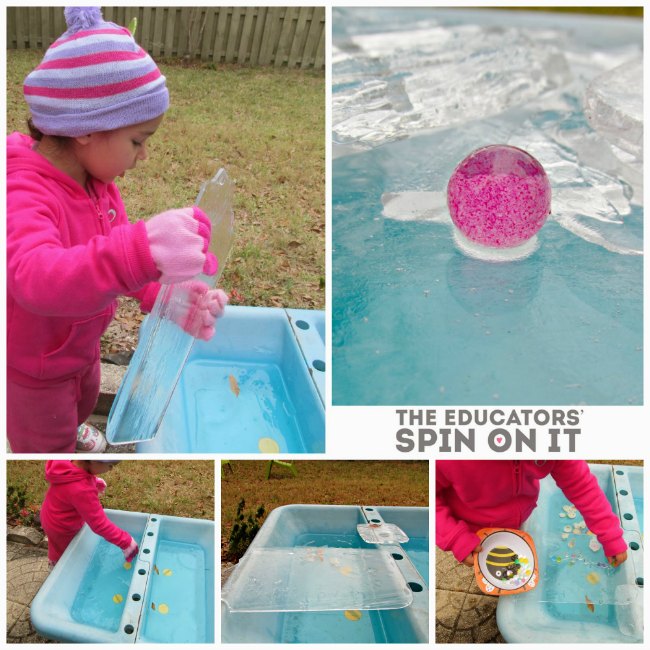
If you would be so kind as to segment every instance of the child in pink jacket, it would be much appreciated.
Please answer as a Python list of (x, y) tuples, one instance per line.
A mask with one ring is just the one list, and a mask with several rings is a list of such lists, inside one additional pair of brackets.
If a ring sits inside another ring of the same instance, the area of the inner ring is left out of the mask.
[(550, 474), (569, 501), (578, 508), (588, 528), (596, 535), (611, 565), (616, 567), (627, 559), (627, 547), (619, 521), (585, 461), (552, 461), (460, 460), (460, 461), (436, 461), (436, 545), (444, 551), (451, 551), (459, 562), (472, 566), (475, 556), (481, 549), (476, 531), (485, 527), (498, 527), (519, 529), (536, 507), (539, 490), (539, 481)]
[[(99, 339), (113, 318), (119, 294), (140, 299), (143, 311), (151, 310), (161, 283), (184, 282), (203, 272), (214, 273), (217, 261), (207, 252), (211, 222), (196, 208), (174, 209), (131, 225), (114, 180), (146, 158), (146, 141), (157, 130), (170, 103), (165, 78), (149, 55), (139, 47), (128, 30), (103, 21), (99, 7), (75, 7), (64, 10), (69, 29), (48, 49), (40, 65), (26, 77), (23, 91), (31, 113), (31, 137), (14, 132), (7, 140), (7, 434), (12, 451), (44, 453), (103, 450), (107, 444), (99, 432), (82, 424), (92, 411), (99, 395)], [(225, 294), (195, 280), (198, 289), (191, 293), (191, 334), (208, 338), (227, 301)]]
[(72, 540), (85, 523), (98, 535), (122, 549), (125, 559), (130, 562), (138, 552), (138, 544), (128, 532), (119, 528), (107, 518), (99, 499), (99, 494), (105, 491), (107, 483), (97, 475), (111, 471), (119, 461), (74, 461), (57, 460), (46, 462), (45, 477), (50, 484), (40, 512), (41, 524), (48, 538), (48, 558), (51, 566), (55, 565)]

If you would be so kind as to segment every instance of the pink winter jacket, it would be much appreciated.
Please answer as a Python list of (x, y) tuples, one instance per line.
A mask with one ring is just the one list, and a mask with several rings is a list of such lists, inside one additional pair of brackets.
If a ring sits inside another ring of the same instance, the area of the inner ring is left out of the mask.
[(444, 551), (450, 550), (460, 563), (479, 545), (479, 538), (474, 532), (484, 527), (520, 528), (536, 507), (539, 490), (539, 480), (550, 474), (569, 501), (577, 507), (590, 530), (596, 534), (606, 556), (610, 557), (627, 550), (619, 520), (585, 461), (501, 461), (436, 461), (436, 544)]
[(45, 475), (50, 484), (41, 509), (41, 524), (48, 537), (48, 558), (53, 562), (57, 561), (79, 530), (87, 523), (93, 532), (124, 550), (130, 546), (131, 535), (114, 524), (108, 519), (99, 500), (99, 483), (96, 476), (87, 472), (69, 461), (56, 460), (46, 462)]
[(117, 295), (131, 295), (141, 300), (143, 310), (150, 310), (160, 287), (155, 281), (160, 275), (151, 255), (144, 221), (130, 225), (117, 186), (88, 179), (90, 195), (73, 179), (59, 170), (33, 149), (34, 141), (26, 135), (13, 133), (7, 139), (7, 360), (8, 374), (26, 383), (70, 378), (98, 361), (100, 338), (114, 315)]

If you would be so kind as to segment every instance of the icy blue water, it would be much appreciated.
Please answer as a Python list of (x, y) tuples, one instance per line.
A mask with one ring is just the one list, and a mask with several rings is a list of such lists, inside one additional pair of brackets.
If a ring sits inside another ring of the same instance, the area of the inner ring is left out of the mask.
[[(571, 41), (566, 31), (503, 30), (463, 26), (456, 11), (452, 27), (445, 23), (445, 14), (410, 13), (391, 9), (382, 25), (378, 9), (368, 15), (351, 10), (335, 15), (335, 33), (340, 39), (341, 55), (334, 59), (335, 142), (340, 155), (333, 162), (333, 220), (332, 387), (334, 404), (460, 404), (596, 404), (619, 405), (643, 403), (642, 259), (641, 252), (643, 209), (634, 169), (613, 160), (611, 145), (592, 131), (581, 102), (587, 83), (632, 55), (640, 30), (611, 29), (600, 53), (588, 28)], [(553, 214), (538, 236), (539, 249), (521, 261), (496, 263), (469, 257), (458, 248), (444, 206), (445, 184), (456, 164), (474, 148), (500, 141), (529, 149), (546, 167), (554, 190)], [(448, 51), (460, 53), (457, 60), (444, 60), (450, 85), (466, 68), (464, 42), (476, 48), (476, 61), (484, 55), (477, 43), (481, 35), (490, 40), (486, 47), (504, 67), (498, 43), (515, 43), (543, 78), (543, 83), (526, 85), (525, 97), (513, 89), (501, 96), (502, 79), (485, 90), (494, 92), (492, 114), (486, 114), (480, 102), (464, 98), (463, 111), (446, 104), (448, 126), (436, 122), (435, 103), (427, 103), (426, 83), (437, 91), (434, 63)], [(424, 191), (432, 207), (429, 215), (385, 215), (385, 195)], [(399, 37), (406, 51), (390, 52), (386, 41), (368, 34), (404, 28)], [(544, 41), (556, 56), (545, 63)]]
[(188, 435), (191, 441), (190, 450), (231, 451), (255, 453), (260, 451), (260, 439), (271, 438), (278, 445), (278, 451), (304, 451), (297, 409), (290, 397), (281, 369), (278, 364), (259, 362), (224, 362), (219, 360), (201, 359), (187, 364), (180, 388), (188, 413), (186, 421)]
[(71, 614), (73, 619), (81, 623), (113, 632), (117, 630), (126, 601), (128, 591), (132, 577), (132, 564), (125, 564), (123, 553), (119, 548), (100, 538), (95, 552), (89, 564), (72, 606)]
[[(569, 503), (560, 491), (556, 490), (551, 498), (543, 506), (548, 528), (544, 537), (537, 541), (540, 566), (539, 593), (530, 592), (545, 603), (552, 617), (564, 620), (616, 625), (615, 614), (616, 588), (621, 582), (620, 571), (609, 567), (602, 549), (594, 551), (588, 546), (594, 537), (586, 533), (586, 529), (574, 528), (575, 524), (584, 520), (578, 512), (576, 519), (560, 518), (558, 513), (563, 512), (562, 508)], [(574, 534), (574, 530), (581, 530), (580, 534)], [(570, 528), (570, 532), (563, 532)]]
[(184, 643), (205, 641), (206, 620), (211, 620), (212, 612), (208, 612), (206, 602), (207, 585), (206, 560), (204, 550), (199, 545), (161, 540), (156, 551), (156, 563), (150, 578), (151, 584), (144, 615), (144, 633), (147, 639), (156, 642)]
[[(381, 193), (410, 184), (416, 166), (429, 167), (436, 136), (417, 138), (335, 161), (333, 212), (333, 403), (338, 404), (581, 404), (638, 404), (642, 403), (642, 258), (616, 254), (579, 239), (553, 222), (541, 231), (539, 251), (523, 261), (497, 264), (468, 258), (455, 247), (449, 226), (427, 222), (403, 222), (381, 219)], [(634, 214), (640, 232), (642, 212)]]
[(411, 538), (408, 543), (403, 546), (413, 564), (424, 580), (427, 586), (429, 586), (429, 542), (428, 538)]
[[(178, 642), (190, 642), (202, 639), (206, 628), (206, 617), (213, 614), (206, 611), (206, 566), (204, 550), (198, 545), (161, 540), (156, 551), (156, 568), (152, 568), (143, 624), (144, 633), (147, 638), (155, 641)], [(110, 631), (117, 631), (125, 604), (133, 573), (133, 565), (124, 561), (122, 550), (101, 538), (84, 576), (72, 607), (72, 616), (78, 622)]]

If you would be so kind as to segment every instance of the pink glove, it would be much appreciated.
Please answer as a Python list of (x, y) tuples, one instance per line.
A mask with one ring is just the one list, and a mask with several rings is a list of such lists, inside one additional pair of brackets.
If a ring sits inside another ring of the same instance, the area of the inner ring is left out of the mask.
[(183, 285), (187, 292), (184, 298), (185, 302), (179, 312), (178, 324), (188, 333), (196, 338), (208, 340), (214, 335), (216, 319), (222, 317), (228, 300), (227, 294), (220, 289), (210, 289), (208, 285), (200, 281), (192, 281)]
[(134, 559), (137, 554), (139, 550), (137, 542), (132, 538), (128, 547), (122, 550), (126, 561), (130, 562)]
[(203, 272), (211, 275), (216, 273), (218, 264), (213, 254), (207, 252), (211, 234), (211, 224), (208, 218), (200, 209), (194, 207), (166, 211), (153, 217), (145, 223), (152, 257), (161, 275), (159, 282), (163, 284), (169, 284), (186, 281)]
[(102, 478), (96, 477), (96, 482), (98, 489), (99, 494), (103, 494), (107, 488), (107, 484)]

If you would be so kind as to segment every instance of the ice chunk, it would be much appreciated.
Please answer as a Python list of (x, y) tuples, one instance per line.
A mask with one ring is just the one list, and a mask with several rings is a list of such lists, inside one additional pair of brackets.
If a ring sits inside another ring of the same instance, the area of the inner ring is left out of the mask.
[(509, 108), (525, 103), (566, 82), (570, 77), (567, 62), (555, 44), (563, 38), (559, 33), (542, 33), (516, 28), (504, 29), (471, 25), (425, 26), (415, 29), (358, 35), (337, 45), (333, 66), (332, 118), (335, 142), (340, 145), (358, 144), (367, 148), (407, 137), (415, 133), (467, 122), (500, 113)]
[(640, 56), (600, 75), (589, 84), (585, 92), (584, 102), (585, 113), (592, 127), (611, 143), (614, 152), (628, 163), (630, 155), (636, 161), (643, 161), (643, 62)]

